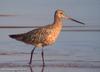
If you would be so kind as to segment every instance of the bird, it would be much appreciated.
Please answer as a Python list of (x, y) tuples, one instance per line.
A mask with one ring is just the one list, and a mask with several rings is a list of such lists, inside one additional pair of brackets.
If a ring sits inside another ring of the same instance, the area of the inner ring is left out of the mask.
[(9, 35), (9, 37), (25, 43), (28, 44), (33, 45), (34, 46), (31, 52), (30, 60), (29, 61), (29, 65), (32, 65), (32, 59), (34, 52), (35, 49), (38, 48), (42, 48), (41, 54), (43, 65), (45, 65), (44, 56), (44, 50), (43, 52), (44, 47), (50, 45), (54, 44), (58, 37), (62, 29), (63, 23), (63, 19), (66, 19), (77, 22), (78, 23), (85, 25), (85, 23), (78, 21), (69, 16), (65, 15), (63, 10), (59, 9), (58, 9), (56, 10), (55, 11), (54, 15), (54, 19), (53, 23), (47, 25), (41, 26), (37, 28), (32, 30), (25, 33), (17, 34), (13, 34)]

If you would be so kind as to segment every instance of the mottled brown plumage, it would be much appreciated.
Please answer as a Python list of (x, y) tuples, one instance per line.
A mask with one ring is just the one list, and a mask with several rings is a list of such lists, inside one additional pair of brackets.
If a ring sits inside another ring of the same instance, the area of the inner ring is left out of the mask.
[(26, 33), (13, 35), (9, 35), (10, 37), (23, 42), (29, 44), (31, 44), (35, 46), (32, 51), (31, 54), (31, 56), (29, 64), (31, 64), (32, 60), (32, 56), (34, 51), (36, 47), (38, 48), (42, 48), (42, 54), (41, 52), (43, 63), (44, 66), (44, 59), (43, 55), (44, 57), (43, 51), (43, 47), (49, 45), (53, 44), (53, 42), (54, 44), (62, 28), (62, 19), (64, 18), (72, 20), (82, 24), (85, 24), (83, 23), (71, 18), (72, 17), (66, 16), (65, 18), (64, 11), (63, 10), (59, 10), (59, 9), (55, 11), (54, 18), (54, 22), (52, 24), (44, 26), (38, 28), (33, 30)]
[(10, 35), (10, 37), (15, 38), (17, 40), (27, 43), (27, 44), (31, 44), (35, 46), (36, 47), (42, 47), (53, 44), (58, 36), (60, 31), (61, 31), (62, 25), (62, 17), (61, 15), (60, 17), (60, 12), (62, 16), (63, 14), (64, 14), (62, 10), (58, 10), (55, 12), (55, 16), (54, 19), (55, 19), (53, 24), (48, 25), (44, 26), (38, 28), (33, 30), (26, 33), (14, 35)]

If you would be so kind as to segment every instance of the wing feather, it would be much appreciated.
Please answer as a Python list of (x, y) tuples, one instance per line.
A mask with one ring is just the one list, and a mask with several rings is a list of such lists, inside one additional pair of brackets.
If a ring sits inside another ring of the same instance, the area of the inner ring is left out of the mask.
[(44, 26), (46, 27), (41, 27), (33, 30), (26, 33), (23, 39), (26, 39), (24, 41), (28, 43), (32, 43), (30, 44), (34, 43), (32, 44), (36, 43), (39, 44), (37, 43), (42, 43), (46, 38), (47, 37), (52, 33), (52, 29), (51, 28), (53, 27), (49, 26)]

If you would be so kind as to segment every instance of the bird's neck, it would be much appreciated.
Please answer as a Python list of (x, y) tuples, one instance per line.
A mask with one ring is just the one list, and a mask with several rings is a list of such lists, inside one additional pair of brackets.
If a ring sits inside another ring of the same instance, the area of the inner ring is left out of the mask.
[(54, 19), (53, 28), (59, 32), (60, 30), (61, 32), (62, 26), (62, 19), (58, 17), (54, 17)]
[(60, 18), (56, 16), (54, 18), (54, 23), (52, 24), (58, 25), (62, 25), (62, 18)]

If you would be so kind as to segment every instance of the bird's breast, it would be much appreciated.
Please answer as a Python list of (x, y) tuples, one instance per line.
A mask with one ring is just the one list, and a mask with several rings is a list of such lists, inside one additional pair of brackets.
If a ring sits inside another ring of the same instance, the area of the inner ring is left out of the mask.
[(52, 31), (46, 38), (44, 42), (46, 42), (44, 43), (48, 45), (49, 44), (53, 44), (56, 40), (59, 35), (59, 34), (61, 30), (61, 28), (56, 28), (52, 29)]

